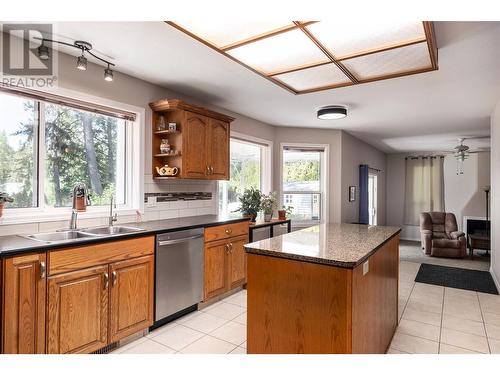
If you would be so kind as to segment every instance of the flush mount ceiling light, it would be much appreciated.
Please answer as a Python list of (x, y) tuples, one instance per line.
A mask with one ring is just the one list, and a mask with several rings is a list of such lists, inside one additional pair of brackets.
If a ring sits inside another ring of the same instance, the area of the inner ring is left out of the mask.
[(317, 114), (317, 118), (323, 120), (335, 120), (345, 118), (347, 115), (347, 108), (343, 106), (326, 106), (319, 109), (318, 108)]
[(205, 22), (186, 20), (167, 23), (285, 89), (295, 94), (301, 94), (426, 72), (438, 69), (437, 60), (437, 49), (432, 22), (387, 22), (374, 19), (373, 22), (353, 21), (304, 21), (276, 22), (260, 21), (216, 23), (209, 19)]
[(41, 45), (37, 48), (39, 58), (42, 60), (48, 60), (50, 56), (49, 55), (49, 50), (45, 43), (56, 43), (78, 49), (81, 51), (81, 55), (77, 57), (77, 61), (76, 68), (82, 71), (87, 71), (87, 59), (85, 53), (104, 63), (107, 64), (107, 68), (105, 68), (104, 73), (104, 79), (107, 81), (113, 81), (113, 71), (110, 67), (115, 65), (107, 60), (96, 55), (96, 53), (92, 51), (92, 44), (88, 42), (84, 41), (75, 41), (73, 44), (55, 40), (44, 38), (34, 38), (40, 40), (41, 40)]

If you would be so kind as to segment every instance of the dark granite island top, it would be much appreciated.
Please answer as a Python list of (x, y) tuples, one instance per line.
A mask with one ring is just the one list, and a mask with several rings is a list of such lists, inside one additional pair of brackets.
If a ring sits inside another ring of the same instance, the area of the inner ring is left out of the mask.
[(247, 253), (258, 254), (303, 261), (330, 265), (347, 268), (353, 268), (360, 264), (387, 241), (399, 233), (401, 229), (397, 227), (361, 225), (355, 224), (321, 224), (298, 231), (244, 245)]

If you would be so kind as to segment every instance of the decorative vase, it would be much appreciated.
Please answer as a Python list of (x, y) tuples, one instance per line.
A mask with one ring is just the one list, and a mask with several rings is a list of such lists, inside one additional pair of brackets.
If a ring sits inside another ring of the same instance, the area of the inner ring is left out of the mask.
[(256, 213), (252, 213), (244, 212), (243, 215), (244, 217), (248, 217), (252, 223), (255, 223), (257, 215)]
[(278, 219), (281, 220), (286, 220), (286, 211), (284, 210), (278, 210)]
[(265, 211), (264, 216), (264, 221), (266, 222), (270, 222), (272, 218), (273, 214), (272, 212), (270, 213), (266, 213)]

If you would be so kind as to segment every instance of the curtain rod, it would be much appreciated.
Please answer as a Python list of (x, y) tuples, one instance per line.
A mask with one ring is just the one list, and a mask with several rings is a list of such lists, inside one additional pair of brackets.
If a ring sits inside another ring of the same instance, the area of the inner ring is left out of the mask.
[(410, 160), (415, 160), (419, 158), (426, 159), (430, 158), (431, 159), (441, 158), (445, 158), (445, 155), (427, 155), (429, 156), (423, 155), (419, 155), (421, 156), (409, 156), (405, 157), (405, 160), (412, 159)]
[(379, 172), (383, 172), (381, 171), (383, 170), (372, 167), (368, 166), (368, 169), (374, 171)]

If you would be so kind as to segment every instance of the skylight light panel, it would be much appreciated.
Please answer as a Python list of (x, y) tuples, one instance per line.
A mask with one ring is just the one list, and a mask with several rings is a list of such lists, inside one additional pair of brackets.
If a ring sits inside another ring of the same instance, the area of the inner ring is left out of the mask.
[(329, 61), (325, 54), (300, 30), (293, 30), (270, 37), (235, 48), (227, 51), (230, 55), (249, 66), (265, 74), (273, 73), (317, 63)]
[(296, 91), (300, 91), (322, 87), (346, 84), (350, 83), (349, 78), (333, 63), (327, 64), (278, 75), (272, 77), (279, 80)]
[(425, 34), (422, 22), (417, 21), (413, 22), (387, 22), (374, 20), (369, 22), (353, 21), (322, 21), (307, 26), (307, 28), (337, 59), (364, 52), (420, 39), (425, 41)]
[(428, 47), (426, 43), (417, 44), (359, 57), (341, 61), (345, 67), (360, 80), (407, 72), (420, 69), (432, 68)]
[(247, 21), (243, 22), (237, 19), (228, 19), (223, 22), (214, 22), (214, 20), (207, 18), (206, 22), (201, 22), (195, 19), (176, 22), (178, 25), (206, 41), (221, 49), (229, 45), (249, 39), (260, 35), (265, 34), (294, 25), (289, 21)]

